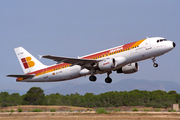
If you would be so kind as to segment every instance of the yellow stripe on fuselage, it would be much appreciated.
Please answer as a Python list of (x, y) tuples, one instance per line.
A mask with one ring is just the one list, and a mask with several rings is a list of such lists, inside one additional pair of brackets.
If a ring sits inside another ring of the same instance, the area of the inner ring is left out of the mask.
[(146, 40), (147, 39), (142, 39), (144, 40), (140, 40), (135, 43), (132, 47), (135, 47), (136, 45), (136, 47), (140, 45), (142, 42)]

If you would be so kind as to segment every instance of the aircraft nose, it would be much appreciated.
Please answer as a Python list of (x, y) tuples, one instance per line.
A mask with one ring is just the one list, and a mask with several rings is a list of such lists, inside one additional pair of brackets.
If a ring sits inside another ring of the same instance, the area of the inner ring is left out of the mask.
[(176, 45), (173, 41), (173, 46), (175, 49)]

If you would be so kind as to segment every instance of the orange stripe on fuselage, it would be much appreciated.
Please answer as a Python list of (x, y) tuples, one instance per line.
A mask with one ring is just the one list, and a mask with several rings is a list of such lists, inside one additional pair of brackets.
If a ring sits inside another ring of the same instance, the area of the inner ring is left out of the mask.
[[(86, 57), (82, 57), (82, 59), (97, 59), (108, 56), (121, 52), (127, 51), (136, 47), (140, 45), (145, 39), (141, 40), (127, 44), (110, 49), (97, 53), (85, 56)], [(42, 69), (28, 74), (35, 74), (37, 76), (45, 74), (51, 72), (61, 69), (65, 68), (70, 66), (71, 64), (65, 63), (63, 63), (49, 67), (45, 69)], [(21, 81), (22, 79), (23, 78), (18, 78), (18, 81)]]
[[(145, 39), (144, 39), (142, 40), (141, 40), (134, 42), (126, 44), (125, 45), (116, 47), (105, 51), (99, 53), (95, 53), (95, 54), (84, 57), (81, 59), (90, 59), (95, 58), (101, 56), (105, 55), (104, 56), (105, 58), (107, 53), (109, 57), (109, 54), (111, 55), (113, 55), (109, 53), (115, 53), (116, 53), (120, 51), (121, 53), (121, 49), (122, 51), (122, 52), (127, 50), (132, 49), (135, 47), (139, 46)], [(120, 48), (124, 48), (122, 49)], [(114, 52), (111, 52), (112, 51)]]

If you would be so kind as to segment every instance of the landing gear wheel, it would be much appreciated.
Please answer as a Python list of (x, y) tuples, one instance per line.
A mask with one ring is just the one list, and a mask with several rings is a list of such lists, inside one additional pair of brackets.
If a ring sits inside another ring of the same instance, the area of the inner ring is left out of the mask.
[(158, 67), (158, 64), (154, 61), (156, 61), (154, 56), (153, 58), (152, 56), (152, 60), (154, 64), (153, 65), (154, 67)]
[(153, 64), (154, 67), (158, 67), (158, 64), (156, 63)]
[(95, 82), (97, 80), (96, 76), (92, 75), (89, 77), (89, 79), (90, 81)]
[(105, 80), (106, 83), (111, 83), (112, 81), (113, 80), (109, 77), (108, 76)]

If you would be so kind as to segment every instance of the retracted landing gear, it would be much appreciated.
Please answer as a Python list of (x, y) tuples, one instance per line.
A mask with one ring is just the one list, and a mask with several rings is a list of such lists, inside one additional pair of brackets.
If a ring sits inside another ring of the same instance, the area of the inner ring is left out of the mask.
[(97, 80), (96, 76), (92, 75), (89, 77), (89, 79), (90, 81), (95, 82)]
[(105, 78), (105, 82), (107, 83), (111, 83), (112, 81), (112, 80), (109, 76), (109, 74), (113, 73), (111, 71), (107, 73), (107, 78)]
[(152, 60), (154, 64), (153, 65), (154, 67), (158, 67), (158, 64), (154, 61), (156, 61), (154, 56), (153, 58), (152, 56)]

